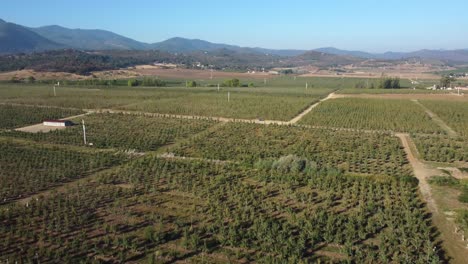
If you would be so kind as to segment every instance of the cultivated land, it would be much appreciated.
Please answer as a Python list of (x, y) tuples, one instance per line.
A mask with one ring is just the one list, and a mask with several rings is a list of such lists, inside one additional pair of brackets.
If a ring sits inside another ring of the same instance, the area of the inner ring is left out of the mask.
[[(463, 236), (468, 230), (468, 189), (465, 183), (467, 162), (466, 127), (466, 97), (446, 94), (431, 94), (425, 90), (346, 89), (362, 79), (282, 77), (268, 80), (240, 79), (244, 83), (255, 82), (256, 87), (229, 88), (205, 87), (188, 88), (176, 87), (152, 88), (148, 87), (66, 86), (58, 88), (56, 97), (50, 85), (22, 84), (0, 84), (0, 109), (5, 109), (0, 118), (0, 262), (30, 262), (179, 263), (306, 263), (310, 262), (357, 263), (464, 263), (468, 256)], [(89, 146), (82, 143), (82, 130), (80, 126), (42, 133), (21, 132), (13, 129), (41, 122), (44, 118), (66, 118), (78, 123), (85, 119)], [(219, 83), (221, 79), (203, 80), (206, 85)]]

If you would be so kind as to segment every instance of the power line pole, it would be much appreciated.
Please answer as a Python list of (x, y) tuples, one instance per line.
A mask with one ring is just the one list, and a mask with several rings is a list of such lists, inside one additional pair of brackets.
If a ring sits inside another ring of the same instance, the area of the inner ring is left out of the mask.
[(227, 95), (228, 101), (229, 103), (230, 101), (230, 93), (229, 91)]
[(218, 93), (220, 90), (220, 84), (218, 82), (217, 87)]
[(86, 132), (85, 123), (83, 118), (82, 120), (83, 136), (84, 144), (87, 145)]

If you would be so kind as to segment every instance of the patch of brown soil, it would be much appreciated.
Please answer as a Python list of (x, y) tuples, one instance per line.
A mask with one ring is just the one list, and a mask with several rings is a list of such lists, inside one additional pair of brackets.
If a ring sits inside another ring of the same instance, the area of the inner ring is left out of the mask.
[(31, 76), (38, 80), (62, 79), (73, 80), (79, 80), (88, 79), (92, 77), (90, 76), (86, 76), (80, 75), (64, 72), (37, 72), (33, 70), (20, 70), (16, 71), (6, 72), (0, 73), (0, 80), (10, 80), (14, 77), (18, 79), (26, 79)]

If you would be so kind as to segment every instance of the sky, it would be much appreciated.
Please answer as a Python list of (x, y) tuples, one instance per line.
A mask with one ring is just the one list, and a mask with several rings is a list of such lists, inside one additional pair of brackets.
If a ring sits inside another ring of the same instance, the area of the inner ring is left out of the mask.
[(0, 18), (9, 22), (32, 27), (56, 25), (72, 28), (108, 30), (142, 42), (153, 43), (173, 37), (195, 38), (217, 43), (223, 43), (251, 47), (259, 47), (279, 49), (311, 49), (326, 47), (374, 52), (397, 51), (412, 51), (422, 49), (468, 49), (468, 19), (465, 14), (468, 9), (468, 0), (379, 0), (283, 0), (277, 1), (247, 0), (110, 0), (2, 0), (0, 7)]

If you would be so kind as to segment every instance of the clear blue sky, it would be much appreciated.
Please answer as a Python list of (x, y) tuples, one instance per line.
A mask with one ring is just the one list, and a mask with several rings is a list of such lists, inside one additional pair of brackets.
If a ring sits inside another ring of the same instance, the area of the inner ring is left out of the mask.
[(212, 42), (233, 44), (251, 47), (309, 49), (330, 46), (345, 49), (352, 49), (376, 52), (389, 51), (408, 51), (420, 49), (445, 49), (468, 48), (468, 19), (465, 14), (468, 9), (468, 0), (392, 0), (307, 0), (281, 0), (277, 1), (249, 0), (205, 0), (72, 0), (2, 0), (0, 7), (0, 19), (32, 27), (55, 24), (71, 28), (104, 29), (144, 42), (158, 42), (175, 36), (204, 39)]

